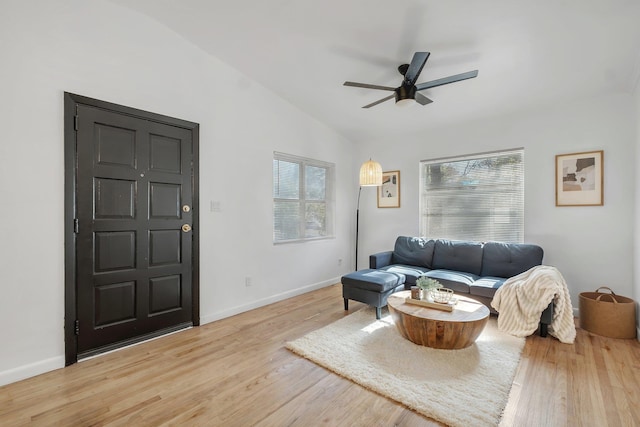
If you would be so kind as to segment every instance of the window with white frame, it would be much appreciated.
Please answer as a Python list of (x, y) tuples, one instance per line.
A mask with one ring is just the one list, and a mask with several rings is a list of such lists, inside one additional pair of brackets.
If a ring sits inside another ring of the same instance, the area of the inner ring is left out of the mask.
[(420, 235), (429, 238), (445, 238), (457, 240), (494, 241), (522, 243), (524, 239), (524, 149), (513, 150), (472, 155), (461, 157), (420, 161)]
[(280, 243), (333, 237), (334, 209), (333, 205), (334, 195), (334, 164), (282, 153), (274, 152), (273, 167), (273, 208), (274, 216), (273, 239), (275, 243)]

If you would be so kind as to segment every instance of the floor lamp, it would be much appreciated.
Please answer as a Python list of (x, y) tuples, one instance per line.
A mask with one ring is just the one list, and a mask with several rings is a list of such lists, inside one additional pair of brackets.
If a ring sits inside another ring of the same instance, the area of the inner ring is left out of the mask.
[(356, 221), (356, 231), (355, 254), (355, 270), (358, 271), (358, 253), (359, 231), (359, 212), (360, 198), (362, 187), (376, 186), (382, 186), (382, 168), (380, 164), (370, 159), (361, 165), (359, 176), (359, 189), (357, 202)]

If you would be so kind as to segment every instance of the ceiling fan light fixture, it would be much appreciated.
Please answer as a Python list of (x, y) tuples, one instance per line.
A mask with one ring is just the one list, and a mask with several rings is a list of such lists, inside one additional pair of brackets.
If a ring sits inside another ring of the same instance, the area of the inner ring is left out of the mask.
[(402, 99), (396, 101), (396, 106), (404, 108), (405, 107), (407, 107), (415, 103), (413, 99)]
[(412, 104), (415, 99), (416, 90), (415, 86), (407, 86), (403, 84), (395, 90), (395, 95), (396, 105), (400, 107), (404, 107)]

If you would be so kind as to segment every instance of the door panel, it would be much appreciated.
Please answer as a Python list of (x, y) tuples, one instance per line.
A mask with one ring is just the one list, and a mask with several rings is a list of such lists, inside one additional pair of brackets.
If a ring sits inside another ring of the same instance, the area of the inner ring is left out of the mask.
[(94, 245), (95, 250), (94, 254), (95, 272), (100, 273), (111, 272), (117, 270), (128, 270), (136, 268), (136, 245), (135, 232), (131, 231), (121, 231), (117, 232), (109, 231), (99, 232), (94, 233), (95, 238)]
[(77, 109), (77, 210), (78, 228), (76, 238), (77, 277), (76, 282), (78, 327), (77, 354), (82, 356), (162, 330), (193, 323), (192, 277), (193, 231), (182, 231), (183, 224), (193, 225), (193, 139), (192, 130), (86, 105), (78, 104)]

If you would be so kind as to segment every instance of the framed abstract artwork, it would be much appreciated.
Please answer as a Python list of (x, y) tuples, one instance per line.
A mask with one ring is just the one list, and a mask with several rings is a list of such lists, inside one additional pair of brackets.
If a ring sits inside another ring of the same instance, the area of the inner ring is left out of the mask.
[(378, 208), (400, 208), (400, 171), (390, 171), (388, 172), (383, 172), (382, 181), (382, 185), (378, 189), (377, 202)]
[(556, 206), (599, 206), (603, 205), (603, 150), (586, 152), (556, 155)]

